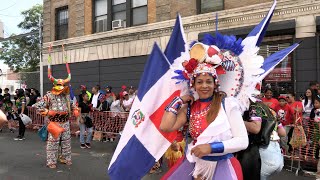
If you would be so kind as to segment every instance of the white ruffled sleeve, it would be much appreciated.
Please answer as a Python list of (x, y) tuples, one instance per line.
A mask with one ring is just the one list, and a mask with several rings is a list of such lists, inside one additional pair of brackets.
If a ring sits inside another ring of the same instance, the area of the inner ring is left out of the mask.
[(231, 139), (223, 141), (222, 142), (224, 145), (224, 153), (233, 153), (247, 148), (249, 143), (248, 138), (247, 131), (245, 125), (243, 121), (242, 115), (236, 99), (232, 97), (229, 97), (225, 99), (225, 108), (226, 112), (231, 128), (231, 132), (233, 137)]

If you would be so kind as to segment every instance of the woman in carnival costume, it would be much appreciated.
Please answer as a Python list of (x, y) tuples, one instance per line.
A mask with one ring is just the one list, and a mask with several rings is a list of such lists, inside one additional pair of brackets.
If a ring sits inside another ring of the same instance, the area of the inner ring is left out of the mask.
[(245, 149), (248, 145), (248, 138), (245, 126), (243, 122), (241, 111), (236, 99), (232, 97), (228, 97), (224, 98), (219, 91), (219, 76), (229, 71), (240, 71), (236, 66), (239, 66), (238, 56), (242, 51), (241, 39), (237, 40), (234, 36), (224, 36), (218, 33), (217, 36), (205, 35), (202, 41), (193, 44), (190, 50), (190, 60), (183, 63), (184, 69), (175, 71), (179, 75), (172, 78), (189, 81), (189, 85), (197, 92), (199, 99), (195, 101), (193, 96), (189, 95), (174, 98), (172, 102), (167, 106), (160, 127), (163, 131), (168, 132), (176, 131), (182, 127), (187, 123), (187, 115), (188, 107), (183, 105), (191, 101), (189, 129), (188, 129), (193, 140), (188, 146), (187, 155), (187, 160), (194, 165), (194, 169), (185, 169), (196, 179), (223, 179), (227, 180), (238, 179), (242, 179), (241, 167), (239, 163), (232, 153)]
[(59, 156), (59, 161), (67, 165), (72, 165), (71, 156), (71, 138), (69, 118), (73, 115), (78, 116), (79, 111), (75, 104), (71, 105), (69, 91), (69, 83), (71, 79), (71, 75), (68, 63), (66, 61), (66, 65), (68, 76), (66, 79), (57, 79), (52, 76), (51, 64), (51, 58), (50, 53), (51, 47), (49, 48), (48, 67), (48, 76), (49, 80), (53, 83), (53, 88), (39, 101), (33, 106), (37, 108), (43, 116), (48, 116), (48, 123), (54, 122), (64, 129), (57, 139), (49, 132), (48, 135), (47, 146), (46, 150), (47, 154), (47, 166), (50, 168), (56, 168), (57, 161), (58, 157), (59, 146), (59, 142), (61, 139), (61, 156)]

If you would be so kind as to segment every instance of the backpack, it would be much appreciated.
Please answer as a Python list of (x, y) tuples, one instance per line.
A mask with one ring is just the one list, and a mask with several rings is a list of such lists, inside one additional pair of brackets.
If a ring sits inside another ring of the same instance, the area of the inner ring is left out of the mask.
[(275, 112), (262, 102), (254, 102), (256, 103), (251, 103), (249, 110), (250, 111), (245, 112), (244, 117), (245, 115), (244, 120), (249, 119), (249, 113), (247, 112), (251, 112), (253, 110), (255, 111), (256, 115), (262, 119), (261, 128), (260, 132), (257, 134), (250, 134), (249, 136), (250, 142), (251, 142), (260, 146), (265, 146), (269, 145), (271, 135), (277, 123), (276, 114)]

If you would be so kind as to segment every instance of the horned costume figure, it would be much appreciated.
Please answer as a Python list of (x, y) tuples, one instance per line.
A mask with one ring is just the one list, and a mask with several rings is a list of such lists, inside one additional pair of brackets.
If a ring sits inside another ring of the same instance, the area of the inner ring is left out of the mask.
[(70, 100), (69, 89), (69, 83), (71, 79), (71, 75), (68, 63), (66, 61), (66, 65), (68, 76), (66, 79), (57, 79), (52, 76), (51, 64), (51, 58), (50, 53), (51, 47), (49, 48), (48, 67), (48, 76), (49, 80), (53, 83), (53, 88), (39, 101), (34, 105), (42, 115), (48, 117), (48, 124), (53, 123), (63, 128), (63, 132), (61, 133), (55, 139), (55, 135), (48, 129), (48, 135), (46, 151), (47, 153), (47, 166), (50, 168), (56, 168), (57, 161), (58, 157), (59, 145), (61, 141), (61, 154), (59, 157), (60, 162), (68, 165), (72, 165), (71, 156), (71, 138), (69, 118), (73, 115), (78, 116), (78, 109), (75, 104), (71, 104)]

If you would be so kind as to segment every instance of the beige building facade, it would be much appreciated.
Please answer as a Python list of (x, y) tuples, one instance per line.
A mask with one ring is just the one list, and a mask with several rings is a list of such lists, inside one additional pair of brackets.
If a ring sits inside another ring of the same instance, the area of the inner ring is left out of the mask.
[[(52, 59), (53, 69), (57, 68), (58, 74), (63, 75), (63, 55), (61, 51), (61, 45), (65, 46), (66, 54), (73, 73), (73, 81), (75, 85), (86, 84), (90, 86), (97, 84), (119, 87), (124, 84), (137, 86), (143, 70), (143, 66), (155, 41), (164, 51), (169, 39), (178, 11), (181, 15), (185, 33), (188, 42), (200, 39), (204, 32), (214, 33), (216, 25), (216, 13), (218, 13), (218, 30), (223, 33), (231, 33), (244, 38), (248, 32), (264, 18), (274, 1), (268, 0), (223, 0), (213, 4), (208, 0), (127, 0), (44, 0), (43, 55), (44, 66), (47, 62), (49, 44), (53, 45)], [(319, 46), (320, 0), (279, 0), (261, 50), (261, 54), (268, 55), (272, 52), (288, 46), (294, 42), (303, 41), (298, 50), (290, 56), (287, 64), (283, 65), (284, 70), (267, 81), (279, 91), (285, 90), (294, 90), (299, 93), (303, 92), (309, 81), (320, 81)], [(276, 82), (277, 76), (286, 76), (284, 81)], [(49, 82), (45, 82), (45, 89), (49, 87)], [(114, 18), (119, 16), (119, 20)]]

